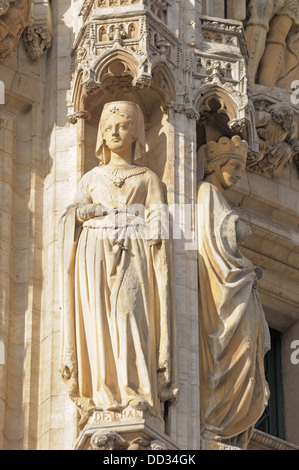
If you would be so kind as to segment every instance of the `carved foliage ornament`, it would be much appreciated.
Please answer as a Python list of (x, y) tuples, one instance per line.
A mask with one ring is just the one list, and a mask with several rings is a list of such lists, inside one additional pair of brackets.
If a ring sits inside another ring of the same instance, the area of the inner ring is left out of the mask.
[(114, 431), (103, 430), (99, 430), (94, 433), (91, 438), (90, 443), (90, 450), (167, 450), (166, 445), (162, 442), (158, 440), (151, 440), (145, 439), (141, 437), (136, 438), (132, 441), (128, 441), (120, 436), (121, 435)]
[(26, 28), (23, 35), (23, 39), (24, 45), (27, 51), (28, 56), (33, 60), (38, 60), (43, 54), (46, 49), (50, 48), (52, 39), (52, 36), (50, 32), (47, 27), (38, 25), (38, 26), (33, 25)]

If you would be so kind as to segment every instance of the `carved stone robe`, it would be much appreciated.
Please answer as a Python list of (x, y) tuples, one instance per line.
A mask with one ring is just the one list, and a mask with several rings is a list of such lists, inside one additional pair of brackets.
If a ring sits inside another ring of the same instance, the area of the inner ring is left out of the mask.
[[(159, 228), (163, 195), (162, 186), (157, 176), (147, 168), (136, 167), (132, 169), (111, 171), (106, 165), (92, 169), (82, 178), (76, 200), (61, 219), (60, 236), (62, 315), (62, 336), (61, 371), (70, 389), (70, 395), (83, 413), (91, 409), (121, 411), (133, 403), (161, 418), (161, 402), (174, 398), (174, 366), (171, 348), (171, 319), (169, 262), (165, 240), (160, 240)], [(115, 208), (110, 212), (84, 222), (77, 221), (76, 209), (90, 203), (102, 204), (107, 208)]]
[(264, 411), (268, 398), (268, 387), (264, 374), (263, 356), (269, 348), (269, 333), (261, 303), (256, 290), (256, 276), (251, 262), (242, 255), (237, 245), (236, 226), (238, 216), (230, 207), (216, 187), (208, 182), (203, 182), (199, 185), (198, 196), (198, 250), (200, 301), (200, 373), (202, 437), (243, 448), (247, 445), (252, 428)]

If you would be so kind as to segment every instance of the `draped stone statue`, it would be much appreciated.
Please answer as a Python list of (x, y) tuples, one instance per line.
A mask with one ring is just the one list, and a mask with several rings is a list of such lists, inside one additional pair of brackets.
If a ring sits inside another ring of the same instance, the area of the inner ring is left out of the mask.
[(163, 429), (163, 402), (176, 399), (175, 368), (173, 357), (169, 259), (167, 243), (161, 236), (161, 215), (164, 205), (163, 187), (159, 179), (149, 168), (138, 165), (145, 153), (145, 135), (143, 115), (138, 105), (130, 102), (113, 102), (105, 105), (100, 119), (96, 152), (101, 163), (82, 177), (74, 203), (67, 209), (60, 222), (60, 236), (62, 328), (61, 373), (69, 387), (70, 395), (80, 410), (83, 425), (94, 412), (106, 411), (117, 416), (129, 416), (125, 412), (137, 410), (143, 418), (153, 419), (156, 425)]
[(250, 58), (248, 73), (251, 83), (255, 82), (256, 75), (258, 72), (257, 83), (271, 87), (275, 87), (279, 79), (279, 86), (289, 89), (291, 83), (298, 75), (298, 66), (299, 60), (297, 44), (298, 37), (299, 13), (299, 4), (297, 0), (250, 0), (248, 5), (249, 13), (249, 18), (246, 28), (246, 38), (248, 46)]
[(200, 369), (201, 431), (204, 447), (215, 448), (227, 445), (243, 449), (247, 446), (253, 427), (265, 409), (269, 393), (264, 374), (264, 356), (269, 348), (269, 333), (261, 303), (256, 290), (258, 274), (258, 269), (253, 267), (252, 263), (241, 254), (240, 246), (251, 234), (250, 228), (242, 222), (223, 197), (223, 192), (235, 184), (242, 175), (246, 166), (247, 143), (236, 136), (231, 139), (224, 137), (217, 142), (210, 142), (199, 149), (200, 182), (198, 189), (197, 223), (198, 237), (198, 256), (200, 299)]
[(298, 155), (299, 148), (298, 133), (298, 128), (295, 120), (294, 111), (290, 104), (286, 103), (277, 103), (270, 106), (265, 110), (256, 112), (256, 126), (259, 139), (259, 155), (257, 159), (247, 165), (247, 167), (260, 172), (269, 176), (279, 176), (287, 164), (292, 162), (294, 158)]

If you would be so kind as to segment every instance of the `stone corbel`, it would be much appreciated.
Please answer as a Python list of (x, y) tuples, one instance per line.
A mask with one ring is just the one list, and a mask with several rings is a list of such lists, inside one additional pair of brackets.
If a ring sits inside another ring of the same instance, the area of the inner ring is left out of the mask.
[(48, 0), (34, 0), (34, 5), (32, 13), (31, 24), (25, 28), (23, 35), (23, 42), (28, 55), (33, 61), (40, 59), (44, 52), (46, 50), (50, 48), (52, 40), (52, 23), (51, 12)]
[(75, 112), (69, 115), (68, 114), (68, 119), (71, 124), (75, 124), (77, 123), (79, 119), (89, 120), (91, 116), (89, 112), (85, 110), (79, 110)]
[(188, 119), (193, 119), (197, 121), (201, 118), (200, 114), (192, 108), (188, 108), (183, 104), (176, 103), (172, 102), (166, 102), (162, 107), (163, 112), (167, 114), (168, 114), (169, 110), (173, 110), (176, 113), (184, 114), (186, 115)]

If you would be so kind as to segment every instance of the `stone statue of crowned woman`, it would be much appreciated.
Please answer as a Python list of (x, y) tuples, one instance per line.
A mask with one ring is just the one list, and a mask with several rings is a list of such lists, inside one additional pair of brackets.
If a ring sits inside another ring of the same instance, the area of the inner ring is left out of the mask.
[(204, 444), (207, 448), (221, 449), (226, 446), (234, 448), (246, 449), (254, 426), (263, 413), (268, 401), (269, 391), (264, 372), (264, 356), (269, 348), (269, 332), (262, 306), (256, 289), (260, 271), (240, 252), (240, 246), (251, 236), (251, 229), (230, 206), (223, 196), (225, 191), (235, 185), (242, 176), (245, 170), (248, 144), (237, 135), (231, 138), (223, 137), (217, 142), (209, 142), (199, 149), (199, 180), (197, 206), (198, 260), (199, 276), (200, 386), (201, 410), (201, 433)]

